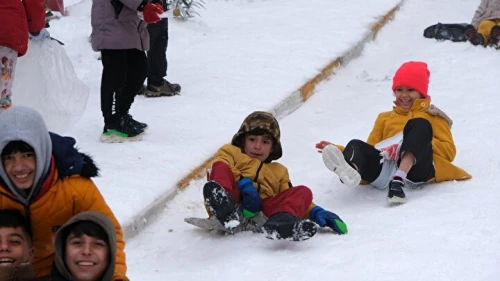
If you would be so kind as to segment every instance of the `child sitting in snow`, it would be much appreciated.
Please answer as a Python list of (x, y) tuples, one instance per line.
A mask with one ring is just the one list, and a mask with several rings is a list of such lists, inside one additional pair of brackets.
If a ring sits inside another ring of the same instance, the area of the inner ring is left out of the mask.
[(394, 75), (392, 89), (396, 98), (395, 105), (391, 111), (380, 113), (366, 142), (359, 140), (352, 140), (344, 147), (334, 145), (326, 141), (319, 142), (316, 146), (323, 155), (324, 162), (328, 169), (336, 173), (344, 184), (354, 187), (358, 185), (362, 179), (378, 189), (384, 189), (389, 187), (387, 197), (388, 203), (406, 203), (406, 198), (403, 188), (405, 184), (410, 182), (423, 184), (432, 181), (463, 180), (472, 178), (467, 172), (451, 163), (455, 159), (456, 151), (451, 131), (452, 122), (446, 114), (430, 103), (431, 98), (428, 94), (428, 86), (430, 73), (426, 63), (410, 61), (403, 64)]
[(208, 172), (208, 181), (205, 185), (203, 191), (205, 202), (211, 214), (215, 216), (226, 229), (235, 229), (240, 223), (241, 216), (252, 217), (261, 211), (265, 216), (269, 218), (263, 227), (269, 238), (284, 239), (298, 241), (307, 239), (313, 236), (317, 230), (316, 222), (321, 227), (329, 226), (334, 232), (341, 234), (347, 233), (347, 226), (337, 215), (322, 208), (312, 203), (312, 191), (307, 187), (302, 185), (293, 187), (290, 181), (287, 168), (281, 164), (273, 161), (279, 159), (282, 155), (282, 149), (280, 141), (280, 129), (277, 121), (270, 113), (257, 111), (247, 116), (237, 133), (233, 137), (232, 142), (221, 147), (216, 154)]
[(500, 0), (482, 0), (474, 15), (470, 26), (465, 31), (465, 35), (469, 42), (470, 42), (474, 45), (478, 45), (489, 46), (497, 48), (499, 47), (500, 39)]

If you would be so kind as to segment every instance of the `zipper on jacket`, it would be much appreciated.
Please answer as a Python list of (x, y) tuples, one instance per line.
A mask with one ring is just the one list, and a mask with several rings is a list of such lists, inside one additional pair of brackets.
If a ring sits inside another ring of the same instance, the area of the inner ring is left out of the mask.
[(259, 175), (260, 171), (264, 163), (262, 162), (261, 162), (257, 170), (255, 177), (253, 181), (258, 183), (257, 190), (260, 195), (261, 184), (257, 182)]
[(253, 181), (256, 182), (257, 182), (259, 175), (261, 169), (264, 163), (262, 162), (261, 162), (257, 170), (255, 177)]

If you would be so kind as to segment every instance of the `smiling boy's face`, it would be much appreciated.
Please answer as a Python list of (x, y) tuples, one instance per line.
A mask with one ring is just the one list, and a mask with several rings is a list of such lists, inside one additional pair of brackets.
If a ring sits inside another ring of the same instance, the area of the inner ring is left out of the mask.
[(25, 233), (22, 227), (0, 227), (0, 266), (18, 267), (20, 264), (30, 262), (32, 258), (33, 254), (33, 249), (31, 246), (28, 235)]
[(263, 162), (267, 159), (272, 151), (273, 143), (274, 143), (273, 139), (269, 134), (259, 135), (246, 134), (244, 141), (244, 145), (243, 152), (252, 158), (256, 158)]

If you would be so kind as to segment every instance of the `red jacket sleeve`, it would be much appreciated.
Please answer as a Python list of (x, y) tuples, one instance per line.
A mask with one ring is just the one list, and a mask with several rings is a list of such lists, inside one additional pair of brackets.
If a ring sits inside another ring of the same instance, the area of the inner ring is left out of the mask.
[(25, 8), (28, 24), (28, 29), (30, 33), (37, 33), (45, 27), (45, 15), (44, 0), (22, 0)]

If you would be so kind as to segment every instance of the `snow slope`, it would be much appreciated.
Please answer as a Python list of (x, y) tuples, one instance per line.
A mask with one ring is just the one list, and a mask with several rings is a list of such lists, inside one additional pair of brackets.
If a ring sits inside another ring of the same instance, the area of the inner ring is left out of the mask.
[[(307, 184), (314, 192), (316, 203), (339, 214), (349, 226), (349, 235), (337, 236), (327, 231), (317, 234), (313, 239), (300, 243), (270, 241), (260, 235), (249, 233), (227, 236), (202, 231), (184, 223), (183, 217), (206, 215), (202, 205), (202, 180), (194, 181), (189, 188), (168, 205), (162, 218), (129, 243), (127, 248), (130, 277), (135, 280), (398, 280), (497, 280), (500, 273), (500, 237), (498, 233), (500, 222), (497, 217), (500, 212), (498, 184), (499, 156), (496, 139), (500, 136), (496, 121), (500, 118), (497, 80), (500, 58), (496, 51), (473, 46), (466, 43), (439, 42), (423, 38), (422, 33), (425, 27), (438, 22), (469, 22), (479, 1), (456, 1), (408, 0), (396, 17), (368, 47), (363, 56), (342, 70), (330, 81), (322, 85), (315, 96), (298, 110), (280, 121), (285, 156), (279, 161), (288, 166), (293, 184)], [(401, 63), (408, 60), (422, 60), (428, 62), (431, 73), (430, 95), (436, 104), (454, 119), (453, 132), (458, 153), (454, 162), (473, 174), (473, 179), (465, 182), (451, 182), (429, 185), (422, 189), (408, 191), (409, 202), (403, 206), (390, 208), (385, 205), (386, 192), (363, 186), (351, 189), (342, 185), (335, 176), (326, 169), (314, 148), (315, 142), (324, 139), (343, 144), (353, 138), (366, 139), (378, 112), (391, 109), (393, 97), (390, 89), (392, 76)], [(228, 140), (243, 119), (234, 113), (235, 122), (224, 126), (224, 137)]]
[(81, 150), (92, 154), (102, 171), (102, 176), (96, 182), (121, 223), (126, 224), (141, 210), (158, 198), (161, 194), (170, 189), (193, 168), (212, 155), (220, 145), (229, 140), (233, 132), (227, 129), (238, 127), (244, 116), (256, 109), (270, 109), (313, 76), (331, 60), (344, 52), (366, 32), (377, 17), (387, 12), (400, 1), (394, 0), (373, 0), (357, 2), (311, 0), (305, 5), (303, 1), (228, 1), (206, 0), (206, 10), (200, 10), (201, 16), (187, 21), (170, 20), (168, 59), (168, 80), (182, 84), (183, 90), (182, 95), (170, 98), (151, 99), (137, 97), (131, 112), (137, 120), (146, 122), (151, 126), (142, 142), (111, 145), (97, 142), (104, 126), (101, 116), (99, 90), (102, 67), (97, 54), (92, 51), (87, 39), (91, 32), (90, 17), (91, 0), (83, 0), (67, 8), (69, 16), (51, 22), (50, 33), (65, 43), (65, 48), (74, 65), (77, 74), (91, 88), (86, 111), (81, 119), (67, 134), (77, 138)]

